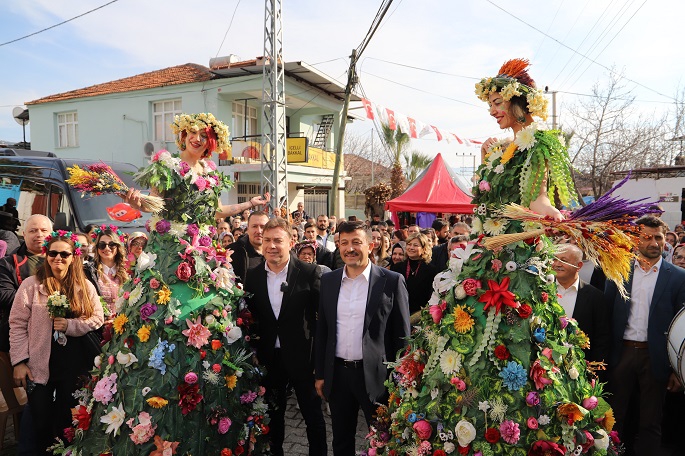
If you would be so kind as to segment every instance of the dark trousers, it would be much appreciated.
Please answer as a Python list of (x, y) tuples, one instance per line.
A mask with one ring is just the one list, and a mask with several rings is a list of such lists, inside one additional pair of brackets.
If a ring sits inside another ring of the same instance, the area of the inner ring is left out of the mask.
[(45, 385), (37, 385), (28, 397), (29, 404), (31, 411), (36, 442), (36, 455), (43, 455), (53, 454), (46, 451), (46, 448), (55, 443), (55, 436), (64, 440), (63, 432), (65, 428), (71, 427), (71, 408), (76, 406), (77, 402), (73, 395), (77, 385), (75, 377), (62, 380), (50, 381)]
[(285, 434), (285, 411), (287, 403), (287, 386), (291, 385), (295, 392), (299, 407), (305, 422), (310, 456), (325, 456), (327, 452), (326, 431), (325, 423), (322, 411), (322, 402), (315, 390), (313, 372), (295, 379), (288, 378), (285, 360), (282, 359), (281, 352), (277, 348), (273, 362), (267, 369), (267, 375), (264, 380), (264, 384), (270, 403), (274, 404), (273, 408), (269, 410), (270, 420), (271, 451), (274, 456), (284, 456), (283, 445)]
[(367, 425), (370, 425), (374, 407), (367, 394), (364, 377), (363, 367), (346, 367), (336, 361), (334, 372), (334, 380), (328, 401), (330, 406), (333, 437), (332, 443), (334, 456), (355, 456), (355, 441), (359, 408), (363, 411)]
[(633, 434), (625, 432), (625, 424), (629, 417), (631, 397), (638, 397), (639, 420), (637, 440), (634, 453), (638, 456), (657, 456), (663, 454), (661, 443), (661, 427), (663, 404), (666, 391), (667, 379), (658, 379), (653, 377), (648, 348), (633, 348), (624, 346), (618, 364), (612, 369), (611, 384), (612, 395), (609, 400), (614, 410), (616, 422), (616, 429), (622, 439), (626, 440), (627, 447), (631, 446)]

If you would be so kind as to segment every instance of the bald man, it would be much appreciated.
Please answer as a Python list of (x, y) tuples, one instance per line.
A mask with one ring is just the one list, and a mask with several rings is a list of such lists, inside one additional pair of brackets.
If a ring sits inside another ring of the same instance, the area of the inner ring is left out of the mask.
[(580, 269), (583, 265), (583, 253), (580, 248), (572, 244), (562, 244), (559, 248), (552, 266), (555, 271), (559, 301), (566, 313), (577, 321), (579, 328), (589, 336), (591, 344), (589, 349), (585, 351), (586, 360), (608, 362), (611, 342), (610, 317), (610, 311), (604, 300), (603, 292), (580, 279), (579, 274)]

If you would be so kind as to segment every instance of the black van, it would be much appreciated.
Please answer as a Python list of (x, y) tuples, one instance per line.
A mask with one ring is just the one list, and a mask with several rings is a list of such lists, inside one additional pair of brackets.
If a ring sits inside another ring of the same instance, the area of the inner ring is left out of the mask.
[[(83, 166), (101, 162), (97, 160), (63, 159), (50, 152), (0, 148), (0, 205), (5, 204), (8, 198), (14, 198), (17, 202), (19, 225), (19, 234), (23, 234), (23, 226), (27, 218), (33, 214), (44, 214), (53, 221), (55, 229), (69, 229), (83, 232), (88, 224), (115, 224), (127, 232), (144, 230), (145, 223), (149, 218), (149, 214), (143, 213), (143, 217), (130, 222), (113, 221), (107, 211), (123, 201), (117, 195), (107, 194), (91, 197), (82, 197), (81, 193), (71, 189), (65, 181), (68, 177), (67, 168), (76, 165)], [(126, 163), (106, 162), (128, 186), (133, 186), (132, 174), (138, 170), (136, 166)]]

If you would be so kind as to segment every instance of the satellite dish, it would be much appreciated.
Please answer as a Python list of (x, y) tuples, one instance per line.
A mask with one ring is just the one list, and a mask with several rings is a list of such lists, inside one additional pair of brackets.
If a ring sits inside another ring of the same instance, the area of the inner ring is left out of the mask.
[(29, 115), (28, 110), (21, 107), (14, 107), (12, 113), (13, 117), (16, 122), (20, 125), (25, 126), (29, 124)]
[(153, 143), (148, 141), (143, 145), (144, 153), (146, 156), (152, 156), (154, 152), (154, 145)]

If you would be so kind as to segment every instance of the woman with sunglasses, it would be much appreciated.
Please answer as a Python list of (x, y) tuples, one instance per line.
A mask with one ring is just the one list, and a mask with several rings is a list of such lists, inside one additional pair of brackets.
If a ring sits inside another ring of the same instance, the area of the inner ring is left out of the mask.
[(135, 266), (138, 258), (145, 248), (148, 242), (148, 238), (146, 234), (142, 232), (135, 232), (131, 233), (127, 243), (127, 258), (126, 263), (127, 267), (127, 271), (130, 276), (133, 272), (132, 270)]
[[(43, 251), (46, 255), (46, 260), (34, 276), (26, 278), (18, 289), (10, 315), (10, 355), (14, 369), (13, 376), (15, 384), (26, 388), (35, 430), (37, 454), (50, 454), (45, 449), (54, 443), (55, 437), (63, 437), (63, 430), (71, 425), (71, 409), (77, 402), (73, 395), (78, 386), (79, 377), (87, 374), (92, 365), (92, 358), (83, 354), (87, 352), (85, 334), (99, 328), (103, 323), (103, 309), (95, 289), (85, 277), (80, 256), (87, 246), (83, 246), (71, 232), (59, 231), (48, 236), (43, 243)], [(47, 305), (55, 293), (66, 297), (69, 307), (65, 318), (51, 318)]]
[[(95, 389), (81, 389), (81, 403), (88, 412), (89, 429), (79, 433), (68, 450), (75, 454), (196, 454), (265, 454), (268, 450), (268, 427), (265, 418), (266, 406), (259, 383), (263, 371), (253, 364), (248, 339), (252, 317), (241, 304), (242, 290), (235, 286), (233, 271), (224, 251), (214, 240), (217, 234), (216, 220), (268, 203), (268, 198), (256, 197), (236, 205), (222, 206), (220, 196), (231, 184), (230, 179), (217, 169), (211, 153), (229, 151), (230, 143), (227, 126), (210, 114), (183, 114), (175, 117), (172, 126), (179, 153), (162, 150), (153, 155), (150, 164), (135, 176), (136, 182), (164, 199), (164, 209), (151, 217), (147, 225), (149, 239), (132, 272), (132, 279), (124, 283), (117, 301), (118, 313), (112, 324), (112, 339), (104, 348), (99, 369), (94, 374)], [(104, 230), (98, 237), (97, 255), (103, 265), (117, 249), (118, 232)], [(125, 200), (135, 208), (140, 208), (139, 191), (131, 190)], [(98, 401), (99, 393), (106, 386), (111, 402)]]
[(117, 313), (115, 303), (121, 287), (129, 278), (127, 270), (127, 259), (124, 244), (124, 235), (115, 225), (103, 225), (94, 228), (91, 235), (95, 240), (95, 248), (93, 261), (86, 265), (87, 274), (92, 282), (96, 283), (97, 288), (107, 307), (108, 315), (112, 316)]

